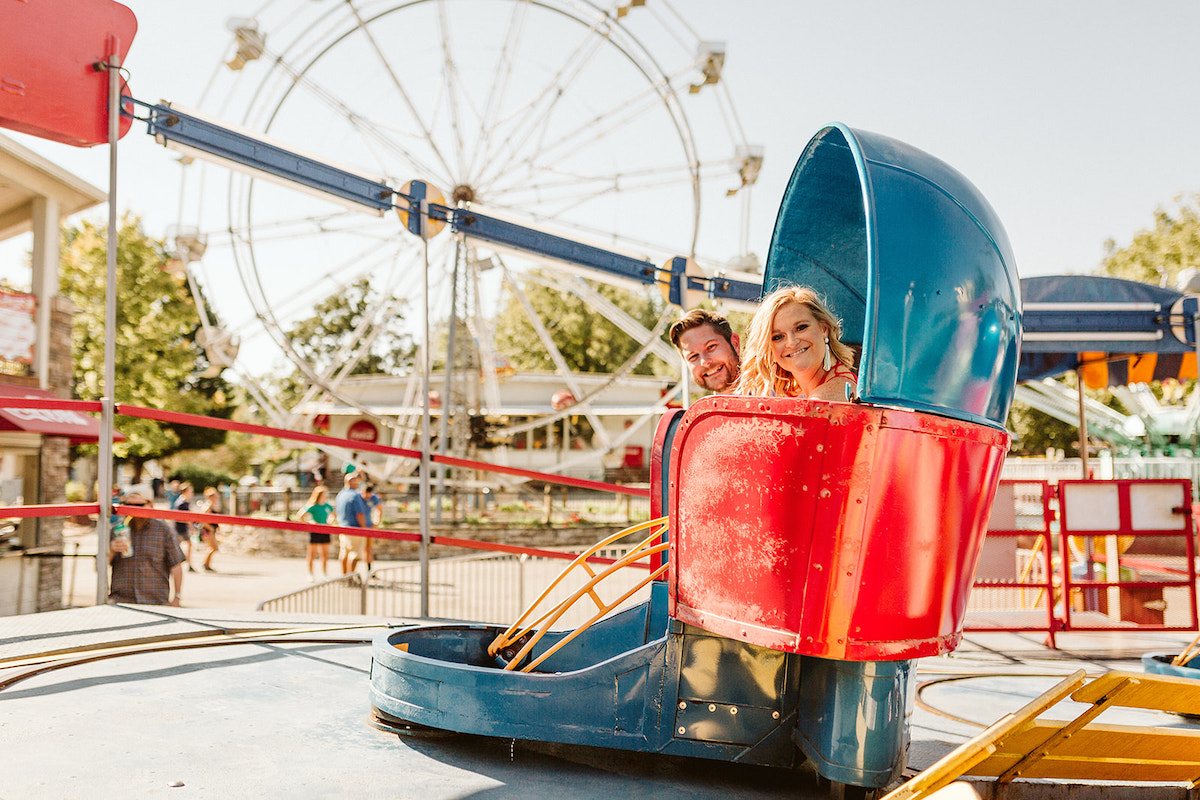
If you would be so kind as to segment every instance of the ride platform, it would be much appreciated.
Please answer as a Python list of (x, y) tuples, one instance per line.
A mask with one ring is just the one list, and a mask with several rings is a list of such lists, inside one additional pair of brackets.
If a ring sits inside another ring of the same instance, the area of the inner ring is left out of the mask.
[[(667, 795), (706, 798), (815, 798), (828, 796), (812, 772), (563, 744), (537, 744), (479, 735), (404, 736), (372, 726), (369, 701), (371, 641), (391, 626), (398, 632), (414, 621), (108, 605), (0, 619), (0, 745), (6, 767), (0, 775), (0, 798), (233, 797), (241, 796), (483, 798), (572, 798)], [(1043, 647), (1035, 636), (1006, 633), (967, 635), (956, 653), (916, 661), (918, 696), (911, 724), (908, 774), (924, 769), (1001, 717), (1013, 712), (1077, 669), (1140, 671), (1141, 654), (1184, 649), (1190, 633), (1062, 634), (1057, 652)], [(1188, 798), (1183, 786), (1055, 784), (1017, 780), (1006, 788), (1004, 797)], [(1118, 709), (1114, 724), (1198, 727), (1150, 710)]]

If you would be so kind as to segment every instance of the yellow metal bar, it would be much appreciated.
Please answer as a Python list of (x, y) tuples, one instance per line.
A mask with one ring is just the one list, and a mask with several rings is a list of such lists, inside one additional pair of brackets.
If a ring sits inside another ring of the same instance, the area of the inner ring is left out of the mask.
[[(635, 586), (629, 590), (608, 607), (600, 610), (596, 615), (554, 645), (524, 668), (521, 672), (529, 672), (572, 640), (615, 607), (664, 573), (669, 565), (663, 564)], [(513, 663), (517, 663), (519, 658), (513, 660)]]
[(656, 526), (662, 526), (651, 538), (661, 535), (665, 528), (667, 517), (660, 517), (627, 528), (601, 540), (576, 557), (546, 588), (526, 609), (521, 616), (493, 641), (488, 648), (488, 653), (493, 656), (502, 648), (521, 638), (530, 629), (540, 623), (545, 616), (525, 630), (518, 634), (514, 634), (559, 583), (563, 581), (573, 568), (584, 562), (600, 549), (633, 533)]
[(1129, 688), (1137, 685), (1137, 681), (1131, 678), (1124, 678), (1107, 694), (1095, 702), (1092, 706), (1070, 722), (1061, 727), (1032, 751), (1026, 754), (1014, 765), (999, 776), (996, 782), (1003, 784), (1011, 782), (1029, 767), (1052, 753), (1055, 747), (1085, 726), (1108, 708), (1117, 703), (1118, 698)]
[(1017, 711), (1002, 718), (972, 739), (960, 746), (901, 786), (884, 796), (881, 800), (913, 800), (923, 797), (949, 784), (996, 752), (1004, 739), (1025, 728), (1041, 713), (1067, 697), (1086, 681), (1086, 671), (1078, 670), (1028, 703)]
[[(643, 555), (636, 549), (612, 565), (556, 607), (556, 611), (510, 661), (504, 668), (512, 671), (549, 630), (551, 626), (581, 597), (590, 590), (592, 586), (619, 570), (640, 559)], [(606, 613), (602, 611), (570, 635), (568, 638), (573, 638)], [(666, 542), (651, 548), (649, 552), (665, 552), (669, 546)], [(664, 564), (654, 573), (655, 577), (663, 572), (668, 565)], [(617, 603), (622, 601), (629, 595), (624, 595)], [(649, 582), (648, 578), (642, 585)]]

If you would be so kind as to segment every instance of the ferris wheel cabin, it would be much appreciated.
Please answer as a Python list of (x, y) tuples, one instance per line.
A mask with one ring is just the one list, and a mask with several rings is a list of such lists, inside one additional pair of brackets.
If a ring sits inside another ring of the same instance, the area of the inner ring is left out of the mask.
[[(500, 659), (489, 648), (501, 629), (482, 625), (423, 626), (384, 634), (375, 641), (371, 699), (380, 720), (446, 730), (792, 767), (807, 763), (833, 783), (872, 788), (888, 785), (904, 768), (915, 658), (951, 651), (960, 640), (965, 607), (1009, 437), (1003, 427), (1015, 388), (1021, 326), (1019, 284), (1006, 234), (988, 203), (964, 177), (934, 157), (888, 137), (833, 125), (816, 134), (801, 154), (779, 212), (764, 277), (764, 293), (786, 283), (812, 286), (843, 321), (844, 340), (861, 347), (857, 398), (843, 402), (713, 395), (660, 420), (653, 457), (652, 502), (669, 517), (666, 580), (653, 581), (650, 600), (573, 632), (551, 632)], [(510, 668), (516, 661), (537, 667), (524, 672)]]

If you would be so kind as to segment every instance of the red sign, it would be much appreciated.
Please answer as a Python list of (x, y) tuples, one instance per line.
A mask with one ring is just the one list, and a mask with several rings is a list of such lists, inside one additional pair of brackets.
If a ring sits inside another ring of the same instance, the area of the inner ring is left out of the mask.
[(376, 426), (371, 422), (361, 418), (350, 425), (347, 434), (348, 439), (355, 441), (374, 443), (378, 441), (379, 432)]
[(34, 351), (37, 335), (35, 318), (36, 306), (36, 297), (31, 294), (11, 292), (0, 290), (0, 372), (15, 374), (24, 374), (34, 361)]
[[(106, 61), (113, 50), (123, 64), (137, 29), (137, 19), (130, 9), (111, 0), (72, 0), (67, 9), (62, 2), (0, 0), (0, 126), (67, 144), (85, 147), (108, 142), (108, 72), (95, 70), (93, 64)], [(133, 120), (124, 117), (119, 123), (119, 136), (127, 132)]]

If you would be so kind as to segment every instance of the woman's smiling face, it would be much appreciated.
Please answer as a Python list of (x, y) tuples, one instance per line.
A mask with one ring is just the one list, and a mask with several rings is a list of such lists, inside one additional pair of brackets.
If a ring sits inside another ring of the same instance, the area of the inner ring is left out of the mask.
[(780, 308), (773, 319), (770, 340), (775, 364), (793, 376), (802, 385), (808, 385), (821, 368), (826, 346), (823, 341), (827, 335), (823, 327), (815, 318), (807, 306), (792, 302)]

